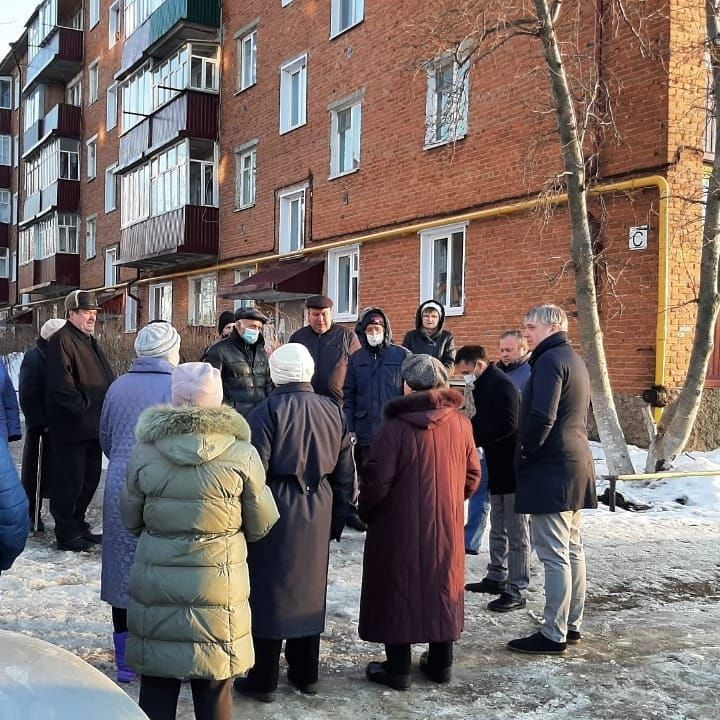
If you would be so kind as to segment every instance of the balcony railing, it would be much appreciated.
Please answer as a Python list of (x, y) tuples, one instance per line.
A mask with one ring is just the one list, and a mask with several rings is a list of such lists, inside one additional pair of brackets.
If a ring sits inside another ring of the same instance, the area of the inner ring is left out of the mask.
[(8, 278), (0, 278), (0, 304), (5, 304), (9, 303), (10, 297), (9, 287), (10, 283)]
[(150, 117), (145, 119), (121, 137), (119, 155), (120, 170), (152, 154), (165, 145), (180, 137), (188, 137), (213, 140), (217, 138), (218, 128), (218, 96), (204, 92), (187, 91), (162, 107)]
[(133, 225), (121, 231), (120, 256), (118, 264), (128, 266), (150, 269), (165, 269), (173, 267), (186, 267), (200, 264), (217, 259), (219, 239), (219, 213), (217, 208), (188, 205)]
[(9, 248), (9, 231), (10, 225), (5, 222), (0, 222), (0, 248)]
[(79, 254), (57, 253), (49, 257), (38, 260), (33, 260), (28, 263), (19, 266), (18, 273), (18, 292), (30, 292), (42, 294), (58, 294), (70, 289), (78, 287), (80, 283), (80, 258)]
[(0, 108), (0, 134), (12, 134), (12, 110), (5, 108)]
[(166, 56), (189, 39), (197, 39), (204, 35), (208, 38), (215, 37), (220, 26), (220, 0), (166, 0), (151, 16), (124, 41), (120, 74), (125, 75), (136, 66), (151, 55), (162, 57)]
[(11, 189), (12, 173), (12, 167), (5, 165), (0, 165), (0, 189)]
[(65, 104), (57, 104), (42, 118), (28, 129), (23, 136), (23, 156), (29, 154), (39, 143), (52, 136), (56, 136), (79, 139), (82, 133), (82, 108), (78, 106)]
[(27, 80), (23, 92), (27, 92), (35, 83), (66, 83), (74, 77), (81, 69), (83, 57), (83, 31), (65, 27), (56, 27), (53, 33), (31, 61), (27, 69)]

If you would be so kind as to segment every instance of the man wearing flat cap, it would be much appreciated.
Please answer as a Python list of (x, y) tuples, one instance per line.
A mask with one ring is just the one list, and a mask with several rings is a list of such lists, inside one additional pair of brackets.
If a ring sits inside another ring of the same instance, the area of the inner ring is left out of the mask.
[(53, 484), (50, 509), (55, 521), (55, 532), (58, 549), (73, 551), (84, 551), (101, 542), (101, 536), (91, 533), (85, 514), (99, 483), (102, 455), (99, 440), (100, 415), (107, 390), (114, 379), (114, 373), (105, 355), (93, 335), (96, 323), (98, 307), (94, 292), (74, 289), (65, 299), (66, 323), (50, 337), (47, 347), (46, 368), (47, 408), (47, 423), (57, 471)]
[(302, 344), (309, 350), (315, 364), (315, 372), (311, 382), (316, 393), (331, 398), (341, 407), (343, 402), (343, 386), (350, 356), (360, 348), (360, 343), (356, 333), (340, 325), (333, 324), (332, 310), (333, 302), (331, 298), (320, 294), (307, 299), (305, 303), (308, 311), (308, 325), (297, 331), (290, 337), (289, 342)]
[(246, 417), (251, 410), (266, 398), (272, 388), (268, 359), (263, 332), (267, 319), (257, 308), (240, 308), (235, 314), (235, 324), (229, 336), (217, 342), (208, 348), (204, 360), (220, 371), (223, 385), (224, 402), (234, 407), (237, 412)]

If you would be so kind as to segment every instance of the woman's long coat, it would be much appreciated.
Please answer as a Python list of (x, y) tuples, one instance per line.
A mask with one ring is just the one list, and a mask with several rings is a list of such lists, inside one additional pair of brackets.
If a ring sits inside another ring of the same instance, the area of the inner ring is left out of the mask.
[(103, 451), (109, 460), (103, 499), (103, 533), (101, 587), (101, 599), (118, 608), (127, 608), (127, 591), (130, 572), (133, 563), (137, 538), (126, 530), (122, 523), (120, 515), (120, 495), (125, 484), (127, 464), (136, 444), (135, 429), (141, 412), (152, 405), (169, 403), (171, 396), (171, 378), (173, 366), (162, 358), (141, 357), (133, 362), (128, 373), (119, 378), (110, 386), (102, 409), (99, 440)]
[(384, 423), (372, 444), (361, 474), (359, 505), (360, 516), (368, 525), (365, 543), (360, 610), (359, 635), (365, 641), (394, 644), (450, 641), (459, 638), (464, 623), (464, 502), (477, 488), (481, 479), (480, 465), (469, 420), (458, 412), (463, 403), (463, 397), (454, 390), (443, 389), (415, 393), (393, 400), (386, 406)]
[(349, 437), (345, 429), (342, 412), (332, 399), (315, 394), (310, 383), (290, 383), (277, 388), (249, 414), (253, 444), (257, 449), (267, 473), (267, 482), (273, 493), (280, 513), (280, 519), (268, 536), (249, 548), (253, 636), (264, 639), (279, 639), (305, 637), (322, 633), (324, 629), (330, 539), (340, 537), (352, 496), (354, 470)]
[(250, 444), (248, 423), (230, 407), (212, 408), (156, 406), (142, 413), (137, 428), (138, 445), (129, 462), (126, 487), (120, 500), (124, 526), (139, 538), (129, 586), (127, 663), (139, 673), (158, 677), (222, 679), (241, 674), (254, 665), (249, 596), (246, 543), (262, 539), (278, 519), (277, 508), (265, 483), (265, 475), (256, 451)]

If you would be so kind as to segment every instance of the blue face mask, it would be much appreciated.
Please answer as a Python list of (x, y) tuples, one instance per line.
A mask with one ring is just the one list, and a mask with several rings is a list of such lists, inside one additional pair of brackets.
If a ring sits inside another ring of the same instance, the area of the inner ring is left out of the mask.
[(260, 335), (260, 331), (256, 329), (244, 328), (242, 335), (243, 340), (248, 344), (252, 345), (256, 343)]

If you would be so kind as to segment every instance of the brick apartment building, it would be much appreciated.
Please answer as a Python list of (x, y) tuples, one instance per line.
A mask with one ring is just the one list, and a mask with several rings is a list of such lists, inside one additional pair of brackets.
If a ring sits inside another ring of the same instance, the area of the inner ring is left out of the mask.
[[(536, 199), (561, 166), (548, 103), (548, 77), (534, 71), (540, 63), (540, 47), (528, 39), (509, 42), (490, 57), (468, 61), (435, 48), (417, 29), (437, 4), (426, 0), (244, 0), (44, 0), (27, 21), (26, 30), (0, 64), (0, 309), (7, 322), (39, 323), (62, 310), (61, 298), (71, 287), (97, 288), (113, 327), (131, 333), (150, 319), (165, 318), (179, 327), (214, 327), (219, 311), (256, 301), (273, 317), (270, 331), (280, 342), (303, 321), (303, 298), (323, 290), (335, 299), (337, 320), (353, 324), (364, 305), (386, 307), (398, 337), (413, 324), (416, 304), (432, 296), (445, 304), (449, 326), (459, 342), (481, 342), (494, 350), (500, 331), (517, 326), (525, 309), (539, 301), (553, 301), (574, 310), (567, 213), (562, 201), (549, 210)], [(675, 387), (683, 378), (692, 333), (701, 213), (699, 203), (713, 147), (705, 143), (707, 74), (703, 48), (703, 2), (657, 0), (666, 11), (647, 19), (646, 31), (654, 52), (641, 53), (629, 29), (597, 14), (594, 3), (583, 3), (577, 42), (612, 88), (618, 139), (598, 140), (594, 173), (601, 190), (592, 200), (593, 228), (606, 270), (597, 276), (610, 370), (630, 439), (643, 441), (637, 395), (656, 380)], [(701, 441), (718, 443), (712, 421), (716, 390), (709, 390), (699, 426)], [(720, 353), (707, 380), (712, 389), (720, 384)]]

